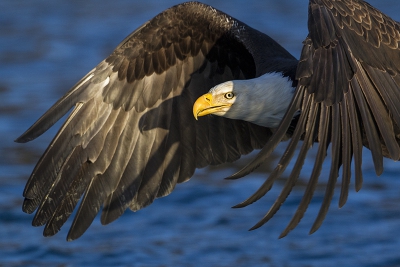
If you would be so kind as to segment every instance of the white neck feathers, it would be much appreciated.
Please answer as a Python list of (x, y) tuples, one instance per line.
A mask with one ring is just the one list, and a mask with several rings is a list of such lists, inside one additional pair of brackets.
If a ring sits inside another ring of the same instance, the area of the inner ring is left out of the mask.
[(295, 89), (292, 85), (292, 81), (287, 77), (283, 77), (281, 73), (267, 73), (257, 78), (249, 80), (235, 80), (222, 85), (231, 87), (237, 98), (231, 108), (223, 116), (234, 119), (239, 119), (251, 122), (263, 126), (271, 128), (276, 128), (279, 124), (285, 113), (293, 97)]

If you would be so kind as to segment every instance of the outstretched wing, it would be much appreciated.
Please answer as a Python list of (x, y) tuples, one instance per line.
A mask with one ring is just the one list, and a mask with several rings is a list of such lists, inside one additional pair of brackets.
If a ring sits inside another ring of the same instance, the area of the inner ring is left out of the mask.
[(29, 213), (37, 211), (32, 224), (37, 226), (46, 224), (43, 235), (55, 235), (66, 221), (80, 200), (82, 200), (68, 235), (68, 240), (76, 239), (84, 233), (103, 205), (101, 221), (104, 225), (116, 219), (128, 208), (138, 210), (153, 202), (155, 198), (169, 194), (177, 183), (188, 180), (193, 174), (194, 170), (208, 165), (234, 161), (242, 155), (264, 145), (271, 134), (270, 130), (244, 121), (235, 121), (215, 116), (208, 116), (196, 122), (192, 115), (192, 106), (195, 100), (215, 85), (228, 80), (253, 78), (276, 68), (282, 68), (277, 58), (289, 61), (294, 66), (298, 63), (289, 53), (267, 36), (228, 16), (206, 5), (192, 2), (176, 6), (163, 12), (132, 33), (116, 48), (114, 52), (81, 80), (16, 141), (27, 142), (42, 134), (74, 106), (73, 110), (37, 164), (25, 188), (23, 210)]
[(310, 0), (308, 25), (309, 35), (305, 40), (296, 76), (299, 81), (294, 98), (279, 128), (254, 161), (230, 178), (240, 178), (261, 164), (270, 154), (283, 137), (296, 111), (302, 111), (291, 140), (277, 167), (256, 193), (236, 207), (242, 207), (254, 202), (266, 194), (276, 179), (285, 169), (291, 160), (300, 139), (304, 140), (290, 176), (276, 201), (265, 216), (254, 228), (261, 226), (273, 216), (285, 200), (294, 186), (302, 168), (307, 152), (314, 142), (318, 142), (318, 150), (313, 170), (303, 197), (293, 218), (281, 235), (282, 238), (299, 223), (309, 205), (319, 177), (329, 144), (331, 144), (331, 167), (325, 195), (320, 211), (314, 224), (311, 229), (311, 233), (319, 228), (327, 213), (334, 191), (340, 167), (342, 167), (342, 182), (339, 206), (343, 206), (347, 199), (351, 174), (351, 163), (354, 158), (356, 191), (360, 189), (362, 184), (362, 174), (361, 167), (363, 146), (369, 147), (371, 152), (377, 176), (383, 172), (383, 156), (398, 160), (400, 156), (399, 140), (400, 142), (400, 50), (398, 44), (400, 37), (400, 24), (393, 20), (365, 2), (356, 0)]

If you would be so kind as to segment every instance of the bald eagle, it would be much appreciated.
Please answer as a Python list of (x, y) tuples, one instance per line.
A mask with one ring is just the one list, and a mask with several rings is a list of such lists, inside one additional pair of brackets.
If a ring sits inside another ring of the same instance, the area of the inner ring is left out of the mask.
[[(209, 6), (196, 2), (183, 3), (162, 12), (129, 35), (112, 53), (85, 76), (15, 141), (23, 143), (30, 141), (41, 135), (71, 109), (72, 111), (35, 167), (25, 187), (23, 209), (27, 214), (36, 211), (33, 221), (34, 226), (44, 226), (44, 236), (55, 235), (81, 201), (66, 239), (75, 240), (85, 232), (102, 208), (101, 223), (107, 224), (117, 219), (129, 208), (134, 211), (144, 208), (157, 198), (169, 195), (177, 183), (189, 180), (197, 168), (234, 161), (256, 149), (262, 149), (249, 164), (229, 178), (236, 179), (247, 175), (265, 161), (280, 142), (285, 139), (290, 140), (276, 167), (257, 191), (236, 207), (244, 207), (263, 197), (292, 160), (293, 168), (280, 194), (268, 212), (253, 228), (260, 227), (276, 213), (296, 183), (310, 147), (318, 146), (315, 163), (302, 199), (295, 214), (281, 236), (285, 236), (299, 223), (311, 200), (329, 147), (331, 152), (330, 172), (325, 195), (311, 232), (316, 231), (322, 223), (331, 202), (338, 176), (342, 175), (339, 205), (343, 206), (347, 199), (353, 163), (356, 190), (362, 186), (362, 150), (364, 146), (370, 149), (377, 176), (383, 172), (383, 157), (399, 160), (400, 154), (400, 53), (399, 48), (400, 24), (362, 0), (309, 0), (308, 35), (303, 43), (300, 60), (296, 59), (273, 39), (224, 13)], [(294, 159), (296, 149), (300, 150)]]

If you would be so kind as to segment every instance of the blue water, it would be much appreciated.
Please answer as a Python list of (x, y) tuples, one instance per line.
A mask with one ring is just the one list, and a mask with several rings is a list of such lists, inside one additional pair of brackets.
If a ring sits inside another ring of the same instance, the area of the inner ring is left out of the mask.
[[(279, 182), (265, 198), (246, 208), (237, 210), (229, 208), (252, 194), (263, 181), (270, 165), (240, 181), (227, 181), (222, 179), (235, 171), (243, 162), (234, 165), (199, 170), (189, 182), (179, 185), (170, 196), (157, 200), (149, 207), (136, 213), (128, 211), (117, 222), (101, 227), (98, 218), (81, 238), (73, 242), (65, 242), (68, 224), (55, 237), (42, 238), (42, 228), (31, 227), (32, 215), (24, 214), (21, 210), (23, 188), (31, 171), (59, 124), (48, 133), (29, 144), (17, 144), (12, 141), (35, 121), (51, 104), (107, 55), (126, 35), (159, 12), (181, 1), (129, 0), (107, 1), (31, 1), (1, 0), (0, 5), (0, 234), (0, 266), (400, 266), (400, 163), (385, 160), (385, 172), (377, 179), (367, 150), (364, 159), (364, 187), (359, 193), (350, 192), (348, 203), (341, 209), (337, 208), (338, 198), (336, 194), (327, 217), (320, 230), (310, 236), (308, 232), (318, 211), (324, 191), (323, 182), (300, 225), (284, 239), (277, 238), (290, 220), (302, 196), (305, 179), (293, 191), (287, 202), (269, 223), (256, 231), (246, 231), (262, 217), (279, 193), (283, 183)], [(298, 58), (302, 42), (307, 33), (307, 0), (299, 0), (237, 1), (205, 1), (273, 37)], [(397, 0), (369, 1), (400, 21), (400, 6)], [(304, 168), (311, 168), (312, 158)], [(323, 172), (329, 172), (328, 164)]]

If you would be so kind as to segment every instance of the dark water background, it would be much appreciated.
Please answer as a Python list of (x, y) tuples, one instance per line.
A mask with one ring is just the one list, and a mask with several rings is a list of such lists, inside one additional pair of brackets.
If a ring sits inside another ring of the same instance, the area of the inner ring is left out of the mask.
[[(380, 178), (376, 177), (368, 151), (364, 151), (364, 187), (359, 193), (350, 192), (348, 203), (341, 210), (337, 208), (338, 198), (336, 194), (326, 220), (319, 231), (309, 237), (308, 232), (318, 211), (324, 192), (323, 182), (300, 225), (284, 239), (277, 238), (291, 218), (303, 194), (305, 178), (300, 180), (300, 185), (294, 189), (287, 202), (269, 223), (256, 231), (246, 231), (267, 211), (282, 187), (282, 182), (278, 183), (266, 197), (249, 207), (238, 210), (229, 208), (252, 194), (264, 180), (265, 174), (259, 171), (240, 181), (227, 181), (222, 179), (235, 171), (242, 162), (234, 166), (199, 170), (190, 182), (178, 186), (170, 196), (155, 201), (153, 205), (136, 213), (129, 212), (110, 225), (101, 227), (98, 218), (81, 238), (73, 242), (65, 242), (69, 222), (56, 237), (42, 238), (42, 228), (31, 227), (32, 215), (24, 214), (21, 210), (23, 187), (34, 165), (54, 134), (55, 128), (34, 142), (22, 145), (13, 143), (14, 139), (28, 127), (54, 102), (77, 81), (112, 51), (126, 35), (164, 9), (180, 2), (176, 0), (160, 1), (153, 0), (141, 1), (128, 0), (108, 1), (44, 1), (0, 0), (0, 237), (0, 266), (400, 266), (400, 163), (385, 160), (385, 172)], [(297, 57), (300, 53), (302, 40), (306, 37), (307, 0), (230, 1), (214, 0), (205, 2), (270, 35)], [(400, 3), (396, 0), (369, 1), (396, 19), (400, 21)], [(310, 169), (313, 163), (311, 158), (306, 164), (305, 169)], [(329, 166), (325, 166), (323, 174), (329, 172)]]

